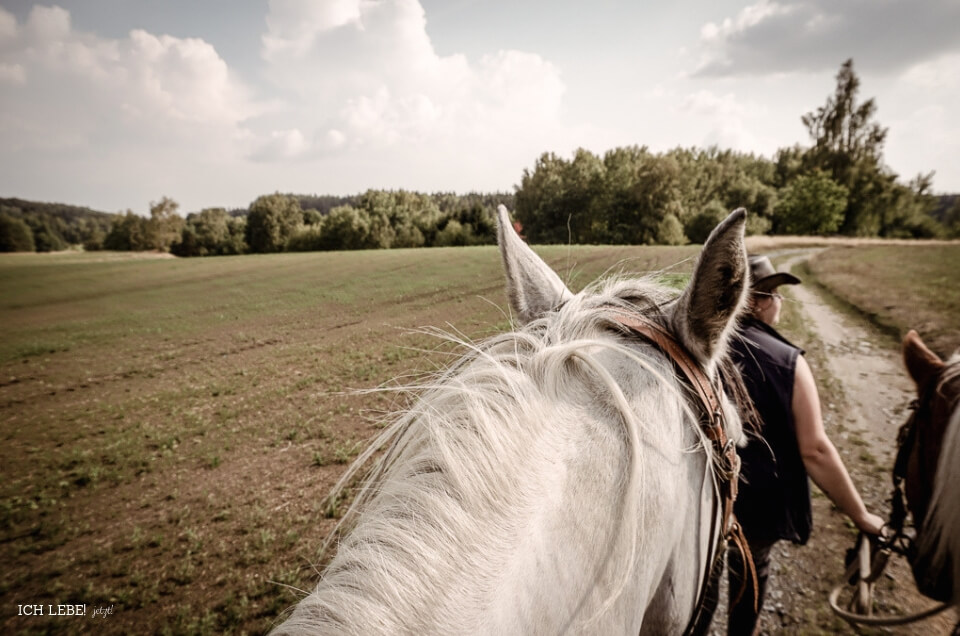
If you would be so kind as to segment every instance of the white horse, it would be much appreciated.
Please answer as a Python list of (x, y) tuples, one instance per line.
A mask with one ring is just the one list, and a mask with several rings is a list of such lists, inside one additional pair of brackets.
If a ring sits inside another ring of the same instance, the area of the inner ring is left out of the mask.
[[(379, 437), (341, 482), (341, 486), (377, 448), (387, 447), (344, 519), (348, 530), (315, 590), (297, 604), (277, 634), (678, 634), (693, 616), (710, 554), (714, 554), (721, 530), (715, 502), (714, 454), (699, 425), (701, 410), (665, 353), (616, 322), (615, 314), (643, 315), (671, 332), (716, 385), (731, 329), (742, 306), (748, 281), (743, 234), (745, 212), (737, 210), (716, 228), (705, 244), (688, 287), (680, 295), (649, 280), (612, 279), (575, 294), (514, 232), (506, 209), (500, 206), (498, 236), (511, 308), (520, 324), (516, 330), (478, 344), (420, 395), (416, 404)], [(741, 424), (732, 403), (721, 394), (727, 437), (741, 439)]]

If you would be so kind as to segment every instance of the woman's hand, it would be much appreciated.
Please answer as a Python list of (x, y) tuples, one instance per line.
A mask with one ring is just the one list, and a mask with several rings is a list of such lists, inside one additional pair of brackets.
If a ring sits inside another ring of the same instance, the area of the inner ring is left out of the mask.
[(882, 518), (877, 515), (867, 512), (866, 512), (862, 518), (853, 520), (855, 524), (861, 532), (871, 535), (880, 535), (885, 522)]

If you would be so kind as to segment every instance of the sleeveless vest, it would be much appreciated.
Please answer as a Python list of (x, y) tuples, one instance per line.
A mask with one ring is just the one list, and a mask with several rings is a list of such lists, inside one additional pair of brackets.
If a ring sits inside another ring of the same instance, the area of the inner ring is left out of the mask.
[(752, 541), (771, 541), (785, 539), (801, 544), (807, 543), (812, 525), (812, 516), (809, 481), (798, 446), (792, 410), (794, 379), (798, 355), (804, 353), (767, 324), (752, 318), (742, 321), (740, 332), (732, 339), (731, 356), (742, 372), (743, 381), (759, 415), (761, 431), (747, 432), (748, 444), (738, 450), (742, 461), (738, 494), (735, 504), (735, 512), (747, 538)]

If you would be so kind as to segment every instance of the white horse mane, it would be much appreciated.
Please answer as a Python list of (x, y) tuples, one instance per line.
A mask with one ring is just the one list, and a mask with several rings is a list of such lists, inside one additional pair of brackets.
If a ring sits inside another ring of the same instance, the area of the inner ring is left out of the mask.
[[(743, 305), (747, 281), (743, 210), (734, 213), (713, 232), (682, 295), (649, 280), (609, 279), (574, 295), (513, 230), (506, 210), (501, 207), (498, 236), (507, 276), (508, 297), (521, 326), (478, 344), (461, 342), (468, 352), (448, 370), (418, 388), (416, 401), (373, 441), (340, 480), (332, 496), (337, 498), (378, 451), (384, 449), (339, 525), (341, 540), (316, 589), (299, 603), (279, 631), (283, 633), (393, 634), (512, 633), (626, 633), (676, 631), (690, 618), (720, 515), (713, 502), (713, 454), (671, 361), (653, 345), (631, 334), (615, 320), (615, 313), (642, 314), (672, 332), (713, 377), (732, 324)], [(739, 416), (723, 397), (728, 438), (741, 438)]]
[[(636, 340), (610, 337), (615, 328), (610, 309), (656, 316), (677, 294), (648, 280), (609, 279), (574, 296), (562, 308), (518, 329), (473, 346), (459, 363), (425, 386), (415, 405), (381, 433), (343, 476), (331, 496), (338, 496), (377, 450), (388, 446), (340, 523), (345, 525), (364, 512), (364, 525), (352, 531), (338, 549), (338, 558), (324, 574), (330, 589), (340, 587), (346, 592), (329, 595), (315, 613), (316, 625), (368, 634), (367, 627), (342, 625), (338, 616), (362, 616), (375, 630), (401, 625), (428, 629), (427, 618), (417, 618), (419, 607), (404, 607), (404, 587), (447, 581), (447, 577), (429, 575), (431, 565), (457, 563), (487, 539), (473, 519), (477, 516), (509, 523), (515, 510), (552, 493), (531, 491), (545, 457), (530, 457), (541, 446), (538, 442), (560, 419), (576, 418), (569, 395), (586, 396), (610, 410), (623, 428), (605, 432), (622, 438), (630, 452), (621, 482), (622, 511), (633, 510), (642, 485), (639, 463), (651, 440), (666, 439), (665, 431), (650, 430), (670, 418), (639, 419), (615, 380), (591, 360), (600, 349), (618, 355), (645, 371), (673, 397), (672, 404), (649, 404), (643, 412), (662, 413), (665, 408), (683, 412), (690, 428), (700, 435), (700, 444), (684, 450), (706, 452), (712, 463), (712, 447), (705, 441), (670, 366), (662, 357), (638, 350)], [(641, 520), (625, 515), (596, 546), (605, 552), (603, 571), (594, 572), (621, 589), (632, 574), (636, 553), (646, 548), (638, 542), (636, 529)], [(360, 579), (379, 596), (377, 604), (352, 594)], [(440, 598), (450, 590), (432, 589), (424, 594)], [(662, 400), (661, 391), (648, 391), (648, 400)], [(740, 419), (728, 411), (728, 421), (737, 427)], [(468, 569), (483, 571), (484, 563), (473, 563)], [(310, 596), (300, 603), (309, 608)], [(603, 599), (604, 608), (615, 599)], [(738, 428), (729, 432), (739, 438)]]

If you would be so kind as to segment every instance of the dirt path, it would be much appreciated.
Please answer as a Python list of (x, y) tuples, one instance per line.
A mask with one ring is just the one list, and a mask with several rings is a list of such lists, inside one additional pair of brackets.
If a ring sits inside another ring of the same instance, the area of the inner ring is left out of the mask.
[[(809, 342), (798, 343), (808, 349), (808, 359), (815, 357), (821, 361), (815, 371), (822, 394), (824, 424), (870, 509), (885, 518), (889, 512), (890, 470), (894, 460), (896, 433), (906, 418), (906, 407), (913, 396), (913, 385), (905, 373), (897, 346), (864, 319), (843, 314), (826, 303), (812, 284), (789, 287), (786, 312), (797, 308), (803, 313), (803, 321), (812, 331)], [(796, 546), (782, 541), (774, 550), (768, 593), (761, 619), (762, 634), (854, 634), (858, 633), (833, 615), (826, 600), (830, 589), (839, 583), (844, 552), (854, 544), (855, 532), (846, 520), (814, 486), (814, 531), (807, 546)], [(878, 615), (907, 614), (929, 607), (933, 603), (916, 592), (907, 564), (901, 559), (894, 559), (875, 592)], [(904, 627), (863, 629), (859, 633), (937, 636), (949, 634), (957, 616), (950, 612), (931, 619)], [(802, 249), (773, 254), (781, 257), (779, 270), (787, 270), (821, 250)], [(711, 635), (720, 636), (725, 633), (723, 621), (715, 619)], [(716, 616), (726, 616), (722, 608)]]
[[(904, 371), (899, 351), (877, 345), (886, 340), (867, 323), (842, 315), (823, 302), (810, 286), (798, 285), (789, 289), (792, 297), (802, 308), (806, 323), (812, 327), (825, 351), (829, 376), (839, 384), (848, 410), (842, 415), (844, 427), (860, 434), (881, 466), (892, 466), (895, 451), (894, 444), (898, 429), (905, 419), (904, 408), (914, 396), (912, 383)], [(784, 261), (780, 268), (787, 271), (797, 263), (814, 255), (820, 250), (805, 250)], [(841, 437), (849, 437), (850, 433), (840, 432)]]

